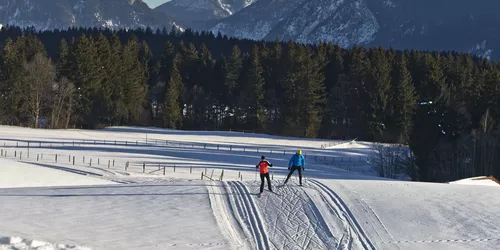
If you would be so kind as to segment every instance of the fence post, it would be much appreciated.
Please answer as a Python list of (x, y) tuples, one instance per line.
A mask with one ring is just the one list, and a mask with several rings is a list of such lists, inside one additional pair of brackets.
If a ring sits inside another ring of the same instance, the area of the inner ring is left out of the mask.
[(206, 144), (204, 144), (204, 149), (206, 149)]
[(127, 170), (128, 169), (129, 161), (127, 161), (125, 165), (125, 170)]
[(117, 141), (115, 139), (115, 145), (117, 145)]
[(246, 148), (244, 146), (244, 152), (246, 152)]
[(204, 173), (202, 171), (201, 176), (201, 180), (203, 180)]
[(163, 170), (163, 175), (166, 175), (166, 167), (164, 165)]
[(20, 159), (22, 159), (22, 151), (20, 151)]
[(85, 156), (83, 156), (83, 163), (85, 163)]
[(56, 153), (55, 157), (55, 161), (57, 164), (58, 160), (58, 155)]
[(115, 159), (113, 159), (113, 168), (115, 165)]
[(39, 146), (41, 149), (41, 142), (39, 142)]
[(192, 174), (192, 166), (190, 166), (190, 174)]
[(158, 165), (158, 171), (162, 170), (161, 169), (161, 165), (159, 163)]
[(108, 170), (110, 167), (110, 160), (108, 160)]
[(27, 155), (28, 159), (29, 157), (30, 143), (31, 142), (28, 142)]
[(75, 156), (73, 156), (73, 165), (75, 165)]
[(143, 161), (143, 173), (145, 173), (145, 163)]
[(274, 180), (274, 174), (272, 174), (271, 179)]
[(43, 154), (42, 152), (41, 157), (40, 159), (43, 160)]
[(214, 169), (212, 169), (211, 177), (209, 178), (213, 179)]
[(125, 141), (125, 145), (128, 146), (128, 141)]
[(16, 148), (20, 147), (19, 146), (19, 142), (16, 142)]
[(100, 158), (98, 158), (98, 167), (100, 164)]
[(17, 158), (17, 151), (15, 151), (15, 158)]
[(230, 145), (230, 151), (232, 151), (232, 145)]
[(37, 161), (39, 161), (39, 154), (37, 154)]
[(174, 164), (174, 172), (176, 172), (176, 166)]
[(72, 144), (74, 148), (75, 145), (75, 142), (73, 140)]
[(205, 176), (207, 173), (207, 168), (205, 168)]
[(241, 174), (241, 172), (238, 172), (238, 178), (240, 178)]
[(217, 145), (217, 150), (219, 150), (219, 145)]
[(220, 181), (224, 180), (223, 179), (224, 174), (224, 170), (222, 170), (221, 177), (220, 176)]
[(257, 153), (259, 153), (259, 148), (257, 148)]

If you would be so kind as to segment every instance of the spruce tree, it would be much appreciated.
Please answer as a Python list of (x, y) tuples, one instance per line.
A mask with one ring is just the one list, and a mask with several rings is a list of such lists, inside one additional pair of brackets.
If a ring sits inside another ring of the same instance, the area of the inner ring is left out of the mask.
[(239, 109), (243, 111), (245, 119), (246, 128), (256, 131), (264, 131), (266, 116), (265, 118), (264, 101), (265, 94), (264, 91), (264, 83), (263, 70), (259, 53), (259, 48), (254, 45), (250, 59), (250, 63), (242, 79), (243, 86), (243, 90), (240, 95), (240, 105)]
[(86, 125), (92, 127), (99, 123), (98, 118), (96, 114), (99, 109), (98, 103), (95, 101), (96, 97), (100, 92), (102, 87), (101, 84), (99, 65), (100, 66), (97, 49), (91, 36), (89, 39), (84, 33), (77, 42), (74, 54), (75, 58), (75, 82), (80, 93), (78, 103), (78, 112), (81, 116), (81, 122)]
[(380, 139), (386, 129), (387, 113), (391, 87), (391, 67), (385, 51), (381, 49), (370, 49), (370, 81), (368, 81), (368, 86), (369, 112), (368, 120), (372, 135), (375, 138)]
[(234, 120), (234, 116), (230, 114), (234, 114), (236, 110), (237, 102), (234, 97), (239, 95), (238, 89), (240, 86), (240, 78), (242, 70), (243, 64), (241, 51), (236, 44), (232, 50), (232, 54), (228, 59), (225, 64), (224, 73), (224, 88), (225, 86), (224, 95), (224, 104), (228, 109), (228, 113), (224, 114), (224, 115), (228, 120), (227, 126), (230, 128), (236, 125), (236, 120)]
[(165, 96), (164, 124), (164, 126), (168, 128), (177, 129), (182, 128), (182, 108), (179, 101), (182, 94), (183, 85), (181, 76), (177, 66), (176, 60), (175, 60), (171, 70), (171, 77), (168, 84)]
[(313, 138), (317, 137), (321, 122), (321, 118), (323, 111), (326, 97), (324, 81), (324, 76), (322, 72), (323, 63), (322, 58), (316, 57), (314, 55), (311, 47), (300, 47), (297, 56), (304, 59), (298, 59), (298, 62), (302, 62), (299, 67), (298, 82), (298, 91), (299, 89), (298, 97), (300, 121), (301, 126), (304, 128), (304, 137)]
[(412, 129), (413, 116), (417, 103), (417, 98), (415, 89), (413, 85), (411, 76), (407, 68), (405, 54), (401, 54), (393, 63), (394, 75), (392, 79), (392, 109), (394, 110), (393, 115), (391, 118), (395, 123), (395, 129), (398, 139), (396, 140), (400, 143), (407, 143), (410, 134)]
[(128, 123), (136, 122), (138, 120), (139, 116), (143, 110), (143, 105), (147, 96), (147, 83), (146, 74), (144, 71), (147, 66), (143, 65), (139, 57), (140, 47), (139, 41), (135, 37), (131, 37), (125, 46), (124, 46), (122, 58), (124, 67), (123, 70), (124, 94), (125, 106), (127, 107), (128, 115), (126, 119)]

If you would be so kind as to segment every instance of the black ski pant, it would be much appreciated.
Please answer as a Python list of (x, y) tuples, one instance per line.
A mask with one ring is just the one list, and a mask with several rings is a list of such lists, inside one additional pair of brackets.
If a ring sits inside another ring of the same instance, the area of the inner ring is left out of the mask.
[(292, 166), (292, 168), (291, 168), (289, 173), (284, 183), (286, 184), (293, 173), (297, 170), (298, 170), (299, 176), (299, 184), (302, 185), (302, 167), (300, 166)]
[(264, 184), (265, 178), (267, 179), (268, 187), (269, 191), (272, 191), (271, 181), (270, 178), (269, 173), (265, 173), (267, 174), (260, 174), (261, 184), (260, 189), (260, 193), (262, 193), (264, 189)]

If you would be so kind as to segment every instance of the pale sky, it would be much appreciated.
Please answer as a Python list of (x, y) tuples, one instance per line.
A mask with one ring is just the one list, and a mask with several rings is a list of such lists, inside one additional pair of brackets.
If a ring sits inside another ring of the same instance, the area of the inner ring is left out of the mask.
[(169, 0), (142, 0), (145, 2), (152, 8), (154, 8), (166, 2), (171, 1)]

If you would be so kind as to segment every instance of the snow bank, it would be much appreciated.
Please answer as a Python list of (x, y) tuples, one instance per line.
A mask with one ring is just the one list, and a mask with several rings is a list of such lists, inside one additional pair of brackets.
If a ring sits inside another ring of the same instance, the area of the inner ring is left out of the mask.
[(45, 186), (69, 186), (92, 185), (117, 184), (115, 182), (83, 175), (43, 167), (25, 163), (17, 162), (9, 159), (1, 158), (0, 161), (0, 188), (38, 187)]
[(90, 248), (72, 245), (58, 244), (54, 244), (42, 241), (26, 239), (19, 237), (0, 237), (0, 250), (19, 250), (23, 249), (40, 250), (70, 250), (68, 249), (75, 250), (90, 250)]
[(491, 176), (483, 176), (479, 177), (475, 177), (463, 179), (451, 182), (449, 183), (452, 184), (471, 185), (476, 185), (491, 186), (495, 186), (500, 187), (500, 183), (498, 180)]

